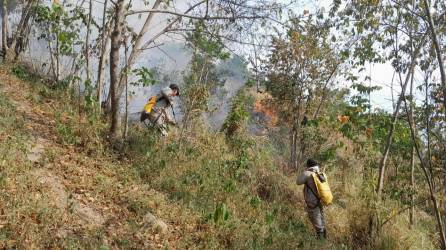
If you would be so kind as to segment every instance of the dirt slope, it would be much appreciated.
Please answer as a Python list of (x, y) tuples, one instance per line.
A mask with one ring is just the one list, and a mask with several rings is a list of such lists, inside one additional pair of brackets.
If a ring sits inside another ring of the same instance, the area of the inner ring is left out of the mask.
[[(49, 221), (32, 214), (26, 219), (8, 217), (8, 210), (0, 223), (1, 227), (13, 232), (9, 239), (0, 240), (0, 246), (6, 247), (31, 248), (57, 248), (72, 245), (81, 248), (100, 247), (107, 248), (161, 248), (167, 246), (172, 249), (185, 232), (182, 223), (174, 218), (169, 218), (169, 211), (175, 210), (179, 213), (188, 213), (187, 211), (181, 212), (178, 206), (168, 203), (162, 194), (151, 189), (145, 184), (126, 181), (126, 164), (117, 162), (105, 155), (88, 155), (81, 148), (61, 143), (57, 133), (55, 113), (60, 111), (58, 102), (49, 98), (35, 103), (32, 98), (38, 95), (30, 84), (20, 80), (11, 74), (9, 68), (0, 66), (0, 91), (16, 107), (16, 115), (24, 120), (24, 133), (28, 135), (25, 143), (26, 149), (26, 159), (25, 164), (30, 166), (29, 171), (21, 173), (31, 179), (31, 187), (24, 187), (37, 199), (47, 201), (36, 210), (50, 209), (59, 216)], [(12, 220), (18, 225), (33, 222), (48, 235), (38, 235), (11, 224)], [(4, 192), (13, 192), (13, 190), (4, 190)], [(7, 143), (2, 138), (1, 143)]]

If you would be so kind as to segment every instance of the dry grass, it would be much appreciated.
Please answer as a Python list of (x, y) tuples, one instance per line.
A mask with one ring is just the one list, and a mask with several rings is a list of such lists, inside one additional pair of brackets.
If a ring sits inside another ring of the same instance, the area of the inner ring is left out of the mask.
[[(39, 249), (157, 249), (167, 247), (171, 249), (220, 249), (224, 248), (239, 249), (358, 249), (373, 246), (387, 249), (434, 248), (427, 228), (432, 227), (431, 217), (419, 211), (420, 221), (414, 229), (408, 230), (406, 215), (399, 217), (384, 227), (383, 236), (373, 243), (368, 238), (368, 217), (371, 212), (371, 196), (368, 183), (363, 183), (362, 162), (353, 155), (354, 145), (337, 135), (323, 145), (329, 147), (342, 139), (345, 146), (336, 150), (336, 160), (328, 164), (327, 168), (335, 198), (335, 204), (326, 210), (330, 240), (326, 242), (317, 241), (312, 235), (312, 228), (306, 216), (301, 187), (295, 186), (295, 173), (286, 175), (278, 165), (280, 161), (266, 139), (245, 138), (228, 144), (223, 134), (209, 133), (205, 127), (199, 126), (188, 132), (182, 141), (174, 139), (181, 131), (174, 131), (167, 140), (161, 139), (151, 131), (135, 127), (131, 129), (128, 141), (121, 152), (113, 152), (104, 140), (106, 125), (99, 119), (94, 119), (86, 113), (79, 114), (75, 102), (66, 91), (49, 89), (40, 83), (22, 81), (11, 75), (8, 67), (0, 66), (0, 112), (0, 168), (0, 248)], [(149, 211), (168, 225), (167, 234), (162, 234), (144, 224), (144, 218)], [(39, 160), (32, 162), (26, 158), (37, 141), (44, 149)], [(223, 204), (228, 218), (218, 216), (218, 207)]]

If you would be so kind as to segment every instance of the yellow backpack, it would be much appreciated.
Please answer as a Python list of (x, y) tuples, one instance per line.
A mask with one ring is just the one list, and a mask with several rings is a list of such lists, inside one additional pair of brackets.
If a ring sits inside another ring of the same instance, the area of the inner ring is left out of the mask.
[(157, 96), (152, 96), (149, 100), (145, 105), (144, 107), (144, 111), (148, 114), (152, 111), (153, 107), (156, 105), (157, 101)]
[(324, 172), (318, 172), (312, 174), (315, 185), (317, 189), (318, 196), (321, 202), (324, 206), (327, 206), (331, 204), (333, 199), (333, 195), (329, 186), (327, 178)]

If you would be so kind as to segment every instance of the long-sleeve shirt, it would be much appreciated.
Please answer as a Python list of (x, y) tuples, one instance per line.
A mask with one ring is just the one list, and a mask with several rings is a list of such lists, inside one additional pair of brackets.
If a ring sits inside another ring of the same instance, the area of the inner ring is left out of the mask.
[(156, 105), (156, 107), (164, 108), (174, 104), (172, 93), (174, 91), (168, 87), (164, 87), (166, 88), (161, 89), (160, 93), (158, 96), (158, 100), (159, 100)]
[(318, 197), (317, 196), (317, 189), (315, 183), (314, 184), (313, 173), (320, 171), (318, 166), (314, 166), (305, 170), (302, 174), (298, 176), (296, 181), (297, 185), (304, 185), (304, 189), (303, 190), (304, 196), (306, 203), (309, 208), (314, 208), (320, 205), (320, 201)]
[(163, 113), (165, 117), (168, 122), (174, 122), (174, 120), (171, 114), (171, 110), (166, 109), (170, 106), (173, 106), (174, 104), (172, 93), (172, 89), (170, 87), (166, 87), (161, 90), (159, 95), (158, 96), (158, 100), (155, 106), (156, 108), (154, 109), (155, 113), (163, 112)]

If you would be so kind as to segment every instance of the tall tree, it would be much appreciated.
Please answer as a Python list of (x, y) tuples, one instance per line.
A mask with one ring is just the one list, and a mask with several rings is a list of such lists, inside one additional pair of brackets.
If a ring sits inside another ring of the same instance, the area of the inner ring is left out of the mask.
[(296, 18), (292, 23), (292, 27), (287, 33), (286, 37), (275, 37), (272, 44), (272, 50), (266, 67), (267, 71), (266, 75), (269, 80), (267, 84), (267, 88), (274, 98), (276, 103), (282, 114), (282, 119), (287, 125), (290, 130), (290, 166), (296, 170), (302, 157), (302, 150), (297, 150), (300, 144), (303, 136), (301, 126), (307, 118), (306, 117), (316, 109), (316, 99), (314, 94), (321, 91), (328, 79), (332, 77), (332, 73), (337, 65), (337, 60), (333, 50), (329, 44), (329, 27), (326, 23), (315, 20), (311, 17)]

